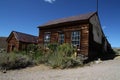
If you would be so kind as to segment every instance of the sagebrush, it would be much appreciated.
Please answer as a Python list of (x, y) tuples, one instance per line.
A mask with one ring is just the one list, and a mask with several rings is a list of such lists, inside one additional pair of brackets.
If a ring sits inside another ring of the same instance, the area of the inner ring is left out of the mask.
[(1, 53), (0, 56), (0, 65), (1, 69), (15, 69), (22, 68), (26, 67), (32, 63), (28, 56), (27, 56), (20, 54), (11, 53), (7, 54), (9, 53), (3, 53), (5, 54)]
[(40, 47), (41, 46), (35, 45), (33, 44), (28, 46), (27, 50), (21, 51), (15, 51), (11, 53), (0, 53), (0, 66), (1, 68), (10, 69), (15, 69), (27, 67), (27, 66), (32, 65), (45, 64), (51, 66), (53, 68), (63, 68), (61, 69), (65, 68), (74, 67), (79, 65), (83, 65), (83, 61), (82, 60), (77, 58), (74, 56), (75, 52), (76, 49), (70, 44), (66, 43), (65, 45), (65, 43), (61, 45), (60, 45), (56, 43), (52, 43), (54, 44), (49, 44), (47, 48), (46, 46), (44, 49), (44, 46)]

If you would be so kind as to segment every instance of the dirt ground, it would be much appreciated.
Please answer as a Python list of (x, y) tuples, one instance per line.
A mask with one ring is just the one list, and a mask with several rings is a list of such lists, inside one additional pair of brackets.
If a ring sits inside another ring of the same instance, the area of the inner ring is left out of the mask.
[(0, 72), (0, 80), (120, 80), (120, 57), (118, 57), (113, 60), (102, 61), (102, 62), (98, 64), (94, 64), (89, 66), (81, 67), (70, 69), (63, 69), (65, 70), (57, 69), (52, 69), (43, 65), (41, 65), (33, 67), (28, 67), (24, 69), (19, 70), (15, 70), (7, 71), (7, 73), (4, 73)]

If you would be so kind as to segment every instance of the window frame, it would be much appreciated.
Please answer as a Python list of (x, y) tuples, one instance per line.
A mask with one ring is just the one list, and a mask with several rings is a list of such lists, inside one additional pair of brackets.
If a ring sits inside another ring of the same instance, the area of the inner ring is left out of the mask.
[(63, 44), (65, 40), (65, 34), (62, 32), (59, 33), (58, 42), (59, 44)]
[(74, 31), (72, 31), (71, 34), (71, 44), (74, 46), (80, 46), (81, 33), (80, 31), (76, 30)]
[[(44, 33), (44, 46), (46, 47), (50, 42), (51, 41), (51, 32), (46, 32)], [(48, 37), (47, 36), (48, 36)], [(46, 38), (47, 37), (47, 38)]]

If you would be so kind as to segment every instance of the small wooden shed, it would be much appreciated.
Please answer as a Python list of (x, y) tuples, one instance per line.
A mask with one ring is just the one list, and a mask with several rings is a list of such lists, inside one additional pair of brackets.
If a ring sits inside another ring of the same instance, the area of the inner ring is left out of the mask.
[(73, 45), (74, 46), (79, 46), (80, 51), (80, 55), (81, 54), (89, 58), (92, 58), (100, 56), (100, 55), (109, 53), (112, 49), (111, 46), (105, 36), (101, 27), (101, 26), (98, 14), (97, 12), (91, 12), (89, 13), (76, 16), (74, 16), (66, 18), (59, 19), (51, 21), (48, 22), (44, 24), (39, 26), (39, 36), (38, 43), (40, 44), (44, 44), (44, 46), (45, 46), (50, 43), (56, 43), (56, 42), (60, 44), (65, 43), (69, 43)]
[(38, 38), (39, 37), (28, 34), (15, 31), (12, 31), (7, 39), (8, 46), (7, 47), (7, 52), (10, 52), (15, 50), (19, 51), (24, 50), (26, 50), (28, 45), (31, 44), (37, 44), (38, 40)]

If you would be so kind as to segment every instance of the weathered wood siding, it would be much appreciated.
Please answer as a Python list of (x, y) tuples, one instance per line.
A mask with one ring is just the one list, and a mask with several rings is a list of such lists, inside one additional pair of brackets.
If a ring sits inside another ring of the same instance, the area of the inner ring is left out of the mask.
[(20, 42), (19, 43), (19, 49), (17, 50), (22, 51), (26, 51), (29, 44), (30, 43)]
[(90, 18), (90, 24), (89, 35), (90, 33), (89, 38), (89, 59), (93, 59), (99, 57), (103, 54), (103, 48), (102, 44), (103, 44), (102, 40), (104, 35), (102, 31), (100, 23), (97, 15), (96, 14)]
[[(19, 42), (16, 39), (14, 35), (11, 36), (10, 40), (8, 41), (8, 48), (7, 49), (8, 52), (14, 51), (13, 50), (18, 50), (19, 49)], [(13, 49), (13, 48), (15, 48)], [(14, 47), (13, 47), (14, 46)]]
[(46, 31), (42, 30), (39, 29), (39, 34), (38, 43), (44, 44), (42, 43), (44, 43), (43, 39), (44, 41), (44, 32)]
[(94, 41), (93, 36), (92, 30), (92, 26), (91, 25), (89, 36), (89, 55), (88, 55), (90, 60), (97, 58), (99, 55), (100, 54), (102, 54), (102, 45)]
[(64, 34), (64, 40), (65, 38), (64, 42), (67, 43), (72, 43), (71, 38), (72, 40), (71, 36), (72, 37), (71, 35), (72, 31), (79, 31), (80, 33), (80, 54), (82, 54), (86, 56), (90, 59), (98, 58), (99, 57), (104, 55), (102, 54), (109, 53), (107, 52), (112, 51), (111, 45), (110, 45), (105, 36), (101, 27), (101, 25), (99, 19), (98, 14), (96, 13), (86, 20), (76, 21), (66, 23), (62, 23), (44, 26), (43, 27), (39, 27), (39, 44), (44, 44), (44, 36), (45, 32), (50, 32), (51, 34), (50, 38), (51, 37), (50, 41), (51, 43), (58, 42), (59, 38), (59, 32), (65, 33)]
[(89, 59), (95, 59), (93, 58), (103, 57), (103, 56), (107, 54), (105, 53), (107, 53), (112, 50), (112, 49), (109, 43), (105, 37), (105, 36), (103, 32), (100, 24), (99, 19), (97, 15), (95, 15), (90, 18), (89, 35)]
[(71, 43), (71, 31), (67, 31), (65, 30), (64, 34), (65, 32), (65, 43)]
[(7, 52), (11, 52), (15, 50), (18, 51), (22, 51), (25, 50), (23, 51), (27, 50), (28, 45), (33, 43), (29, 43), (18, 41), (15, 37), (13, 33), (10, 37), (9, 42), (8, 40)]
[(39, 36), (39, 44), (44, 44), (44, 35), (46, 32), (50, 32), (51, 34), (51, 35), (50, 38), (51, 36), (50, 41), (51, 43), (55, 43), (58, 42), (59, 38), (58, 40), (59, 36), (59, 32), (65, 33), (64, 34), (64, 42), (67, 43), (71, 43), (71, 32), (74, 31), (79, 31), (80, 33), (80, 53), (84, 55), (88, 56), (89, 44), (89, 24), (76, 24), (72, 26), (70, 25), (59, 26), (58, 28), (56, 25), (56, 28), (48, 27), (50, 28), (40, 28), (39, 31), (40, 29), (39, 33), (40, 31)]
[(100, 24), (98, 16), (96, 14), (90, 18), (90, 22), (92, 26), (92, 28), (93, 40), (97, 43), (102, 44), (102, 39), (104, 35)]
[(80, 50), (81, 54), (85, 54), (84, 55), (88, 56), (89, 48), (89, 25), (87, 24), (83, 26), (81, 32), (81, 43), (80, 48), (81, 46), (81, 52)]
[(51, 37), (50, 41), (51, 43), (55, 43), (58, 42), (58, 32), (54, 31), (55, 32), (51, 32)]

